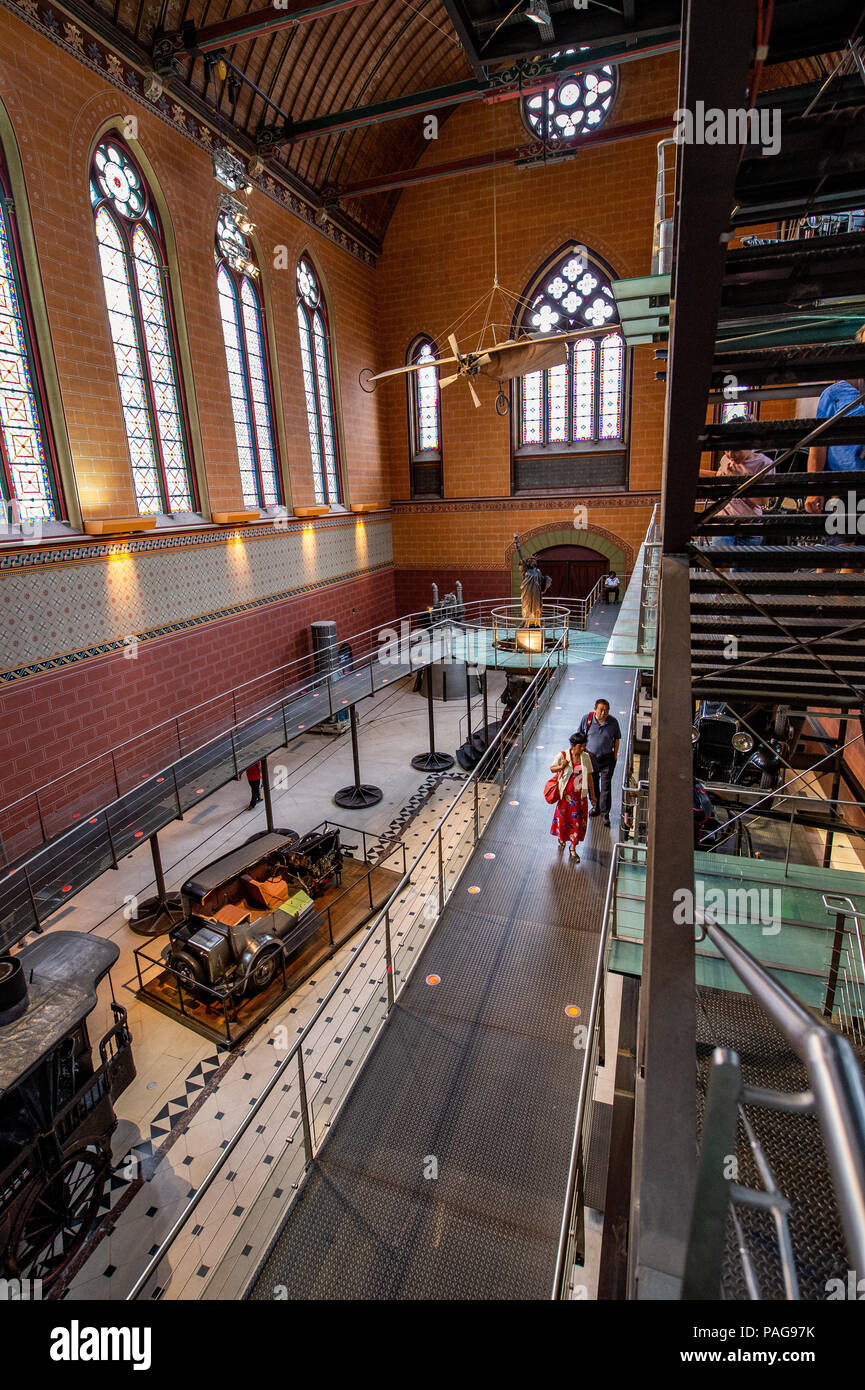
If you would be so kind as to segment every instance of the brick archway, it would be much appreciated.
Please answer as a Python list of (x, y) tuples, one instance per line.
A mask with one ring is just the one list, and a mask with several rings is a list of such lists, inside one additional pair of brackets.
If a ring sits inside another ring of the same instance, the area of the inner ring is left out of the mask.
[[(547, 524), (532, 529), (520, 536), (520, 548), (526, 556), (557, 545), (583, 546), (596, 551), (608, 559), (611, 567), (621, 576), (632, 571), (634, 562), (634, 549), (622, 538), (600, 526), (592, 525), (579, 529), (562, 525), (554, 526)], [(512, 541), (505, 551), (505, 566), (510, 569), (511, 575), (512, 594), (516, 597), (520, 592), (520, 574), (515, 545)]]

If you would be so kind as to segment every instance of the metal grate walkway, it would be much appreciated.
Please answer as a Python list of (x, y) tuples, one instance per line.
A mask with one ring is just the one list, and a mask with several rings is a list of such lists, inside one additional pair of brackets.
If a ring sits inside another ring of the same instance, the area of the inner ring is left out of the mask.
[(617, 807), (612, 831), (594, 819), (578, 866), (561, 857), (549, 832), (552, 811), (541, 797), (548, 766), (597, 695), (608, 694), (618, 719), (633, 672), (606, 670), (596, 661), (565, 670), (556, 695), (382, 1034), (286, 1220), (249, 1296), (268, 1301), (280, 1285), (290, 1299), (544, 1299), (550, 1297), (583, 1053), (573, 1047), (574, 1020), (564, 1012), (573, 1003), (588, 1011)]

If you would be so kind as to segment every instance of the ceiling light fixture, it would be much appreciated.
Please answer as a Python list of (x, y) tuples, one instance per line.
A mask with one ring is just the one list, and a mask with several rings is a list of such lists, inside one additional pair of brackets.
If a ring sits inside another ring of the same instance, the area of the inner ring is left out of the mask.
[(528, 0), (524, 13), (525, 17), (532, 21), (540, 26), (551, 26), (551, 16), (547, 5), (546, 0)]

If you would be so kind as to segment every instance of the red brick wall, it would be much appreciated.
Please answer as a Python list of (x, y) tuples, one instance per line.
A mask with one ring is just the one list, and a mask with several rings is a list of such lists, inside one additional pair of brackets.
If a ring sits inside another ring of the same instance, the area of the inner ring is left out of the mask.
[(396, 595), (396, 609), (399, 614), (421, 611), (432, 604), (432, 584), (437, 583), (441, 599), (447, 592), (455, 592), (456, 580), (462, 581), (464, 602), (505, 597), (509, 596), (511, 583), (510, 570), (467, 570), (438, 568), (398, 570), (395, 577)]
[[(244, 682), (254, 682), (236, 695), (239, 718), (281, 695), (283, 681), (264, 674), (311, 652), (309, 624), (316, 619), (335, 619), (339, 640), (394, 619), (394, 572), (389, 568), (376, 574), (340, 584), (245, 615), (213, 623), (197, 631), (141, 644), (134, 660), (118, 654), (84, 662), (76, 668), (20, 681), (0, 693), (0, 762), (4, 766), (3, 806), (94, 759), (95, 763), (72, 782), (66, 780), (40, 798), (49, 835), (69, 823), (71, 805), (89, 811), (116, 795), (110, 760), (102, 756), (119, 745), (197, 706), (206, 706), (181, 723), (181, 748), (187, 753), (228, 727), (236, 708), (231, 698), (217, 698)], [(173, 726), (118, 757), (121, 792), (179, 756), (177, 729)], [(0, 815), (0, 834), (8, 835), (18, 818)], [(304, 662), (301, 679), (310, 668)], [(32, 821), (31, 802), (26, 817)]]
[[(621, 278), (650, 272), (656, 172), (656, 135), (582, 151), (572, 161), (527, 169), (499, 168), (495, 174), (499, 283), (518, 296), (540, 264), (570, 237), (604, 257)], [(389, 366), (403, 362), (407, 344), (420, 330), (433, 335), (444, 352), (448, 329), (492, 286), (494, 262), (493, 223), (494, 174), (489, 170), (462, 177), (444, 179), (404, 190), (392, 219), (380, 264), (382, 302), (390, 308), (382, 328)], [(421, 589), (437, 563), (457, 572), (468, 556), (485, 571), (498, 571), (513, 533), (548, 521), (560, 524), (576, 500), (587, 503), (590, 521), (637, 547), (644, 536), (651, 508), (606, 509), (603, 496), (549, 498), (547, 512), (495, 510), (488, 502), (481, 511), (436, 515), (397, 511), (393, 518), (394, 556), (398, 571), (411, 566)], [(494, 412), (495, 383), (480, 381), (481, 409), (475, 409), (462, 382), (451, 385), (442, 394), (444, 488), (446, 498), (506, 498), (511, 490), (510, 421)], [(629, 490), (653, 492), (660, 486), (665, 386), (653, 378), (658, 365), (649, 346), (633, 349)], [(469, 102), (452, 114), (420, 163), (437, 163), (528, 141), (516, 100), (491, 107)], [(620, 66), (620, 90), (608, 125), (669, 116), (677, 104), (677, 55), (667, 55)], [(398, 379), (379, 385), (393, 499), (409, 498), (405, 386)], [(457, 331), (461, 345), (476, 346), (483, 325), (483, 306)], [(508, 332), (513, 305), (499, 299), (494, 316)], [(415, 581), (400, 576), (400, 593), (416, 593)], [(465, 587), (470, 574), (460, 573)]]
[[(211, 507), (230, 510), (242, 505), (213, 259), (214, 231), (220, 187), (213, 178), (210, 156), (152, 113), (9, 13), (0, 8), (0, 90), (20, 151), (82, 509), (85, 519), (135, 512), (127, 449), (99, 272), (88, 190), (89, 159), (97, 133), (107, 120), (132, 114), (138, 119), (138, 140), (167, 205), (176, 242), (181, 289), (195, 382), (185, 384), (197, 400)], [(255, 189), (247, 200), (260, 251), (262, 278), (270, 288), (292, 496), (296, 504), (312, 503), (313, 489), (295, 302), (295, 267), (300, 252), (310, 250), (328, 295), (335, 361), (346, 423), (344, 468), (353, 502), (387, 502), (390, 488), (381, 462), (378, 409), (373, 397), (360, 390), (357, 373), (378, 361), (379, 315), (375, 272)], [(275, 269), (274, 248), (285, 247), (285, 269)]]

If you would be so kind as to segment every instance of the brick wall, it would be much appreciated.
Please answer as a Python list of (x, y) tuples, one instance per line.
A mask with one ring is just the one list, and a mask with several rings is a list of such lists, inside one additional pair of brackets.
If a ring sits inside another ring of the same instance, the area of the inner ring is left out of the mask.
[[(241, 502), (212, 253), (218, 194), (208, 155), (147, 108), (0, 8), (0, 93), (18, 141), (82, 513), (93, 518), (134, 510), (129, 464), (97, 260), (86, 178), (93, 144), (106, 123), (134, 114), (139, 124), (134, 148), (151, 170), (178, 265), (171, 277), (175, 306), (186, 322), (192, 371), (186, 386), (201, 425), (201, 458), (211, 509), (234, 509)], [(433, 577), (444, 591), (459, 577), (467, 599), (507, 593), (507, 550), (514, 532), (563, 524), (577, 498), (540, 499), (517, 509), (494, 503), (451, 513), (398, 512), (394, 519), (395, 568), (142, 646), (136, 659), (97, 656), (67, 669), (16, 683), (2, 693), (4, 802), (235, 683), (242, 675), (259, 676), (303, 651), (307, 625), (314, 617), (336, 617), (343, 636), (428, 603)], [(357, 383), (360, 370), (400, 364), (408, 341), (421, 329), (439, 337), (492, 282), (493, 175), (483, 173), (411, 189), (402, 194), (377, 268), (366, 266), (255, 189), (248, 200), (273, 327), (287, 471), (294, 504), (310, 503), (313, 491), (295, 306), (295, 264), (302, 250), (312, 255), (327, 293), (344, 428), (344, 469), (351, 501), (381, 504), (408, 495), (405, 390), (398, 380), (368, 396)], [(570, 236), (585, 242), (627, 277), (649, 269), (656, 140), (650, 137), (582, 154), (560, 166), (497, 172), (500, 282), (518, 293), (541, 261)], [(474, 410), (458, 384), (444, 398), (444, 471), (448, 498), (506, 498), (510, 474), (509, 424), (492, 410), (494, 386), (482, 385), (483, 408)], [(659, 479), (664, 387), (654, 382), (651, 349), (639, 349), (634, 357), (630, 489), (642, 493), (635, 507), (587, 498), (589, 524), (635, 548), (643, 537)], [(472, 102), (452, 115), (424, 158), (433, 162), (529, 140), (513, 102), (490, 108)], [(675, 56), (625, 65), (612, 123), (671, 113), (676, 101)], [(478, 322), (461, 328), (461, 341), (470, 341)]]
[[(206, 708), (182, 724), (183, 750), (188, 751), (225, 729), (234, 712), (233, 700), (216, 698), (245, 681), (254, 682), (236, 698), (239, 717), (280, 694), (283, 682), (264, 675), (310, 652), (309, 623), (322, 619), (335, 619), (340, 640), (391, 620), (395, 615), (393, 570), (386, 570), (197, 630), (140, 645), (133, 660), (117, 654), (84, 662), (75, 668), (21, 681), (0, 692), (0, 764), (3, 768), (3, 805), (7, 804), (164, 722), (206, 703)], [(121, 791), (179, 755), (174, 726), (132, 753), (120, 756)], [(44, 797), (43, 814), (60, 817), (71, 796), (96, 805), (88, 789), (104, 789), (106, 801), (115, 795), (109, 762), (101, 761), (78, 778), (73, 787), (63, 785)]]
[(398, 614), (421, 611), (432, 604), (432, 583), (438, 584), (440, 599), (448, 592), (455, 592), (455, 583), (459, 580), (463, 587), (463, 598), (465, 602), (506, 597), (510, 594), (511, 578), (510, 569), (492, 570), (467, 570), (459, 568), (431, 568), (401, 569), (395, 573), (396, 609)]
[[(598, 253), (624, 278), (650, 273), (658, 136), (583, 151), (565, 163), (519, 170), (502, 168), (436, 181), (404, 190), (390, 225), (380, 265), (382, 303), (388, 307), (382, 330), (388, 365), (399, 365), (414, 334), (430, 333), (445, 352), (447, 331), (494, 282), (493, 193), (498, 223), (498, 273), (500, 283), (517, 296), (542, 262), (570, 237)], [(394, 516), (394, 549), (400, 595), (419, 592), (438, 563), (459, 576), (468, 595), (474, 570), (498, 572), (513, 534), (548, 520), (559, 524), (578, 501), (588, 506), (589, 520), (637, 547), (644, 536), (652, 505), (622, 508), (605, 506), (605, 498), (590, 495), (537, 500), (522, 513), (490, 501), (466, 513), (397, 510)], [(474, 409), (463, 383), (455, 383), (442, 393), (443, 464), (446, 499), (504, 499), (510, 495), (510, 421), (494, 412), (495, 383), (480, 381), (481, 409)], [(633, 349), (629, 490), (642, 493), (655, 492), (660, 484), (665, 386), (653, 378), (658, 365), (649, 346)], [(516, 100), (490, 107), (468, 102), (450, 116), (421, 162), (437, 163), (528, 141)], [(677, 55), (621, 65), (619, 92), (608, 125), (671, 115), (677, 103)], [(409, 498), (405, 385), (398, 379), (379, 386), (393, 499)], [(483, 306), (457, 332), (462, 346), (476, 346), (483, 323)], [(498, 301), (496, 319), (509, 332), (512, 309)], [(401, 572), (409, 566), (419, 578), (417, 586)]]
[[(88, 190), (89, 159), (96, 136), (107, 120), (132, 114), (138, 119), (138, 148), (150, 165), (168, 209), (180, 271), (173, 284), (176, 309), (182, 295), (194, 380), (185, 384), (197, 402), (203, 445), (203, 463), (213, 509), (233, 509), (242, 505), (213, 259), (213, 245), (219, 188), (213, 176), (210, 157), (152, 113), (6, 11), (0, 9), (0, 98), (6, 107), (20, 150), (83, 516), (87, 518), (135, 512), (128, 457), (99, 272)], [(378, 362), (376, 273), (255, 189), (247, 198), (260, 252), (262, 276), (270, 291), (292, 498), (297, 505), (314, 500), (295, 303), (295, 266), (302, 250), (310, 250), (328, 295), (335, 364), (346, 424), (344, 468), (352, 501), (386, 503), (390, 489), (381, 463), (378, 410), (357, 382), (361, 368)], [(274, 268), (274, 248), (285, 246), (284, 269)]]

